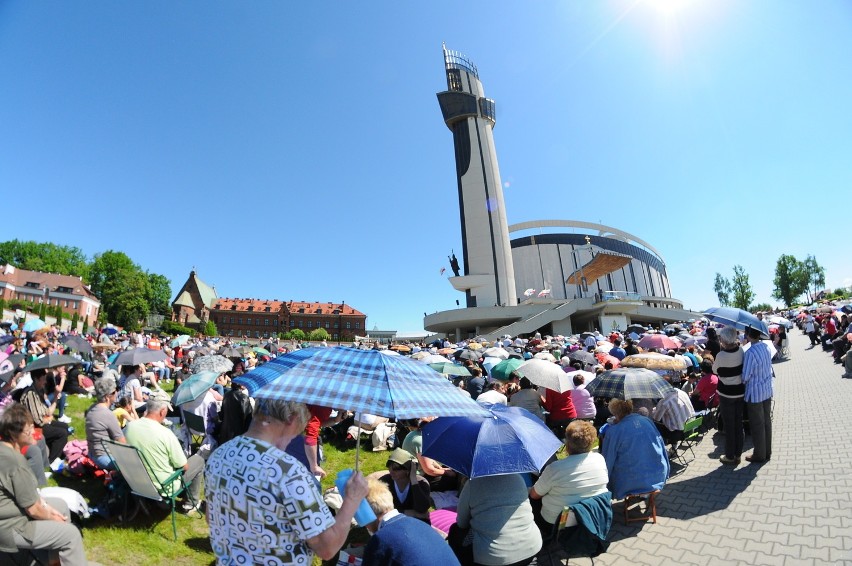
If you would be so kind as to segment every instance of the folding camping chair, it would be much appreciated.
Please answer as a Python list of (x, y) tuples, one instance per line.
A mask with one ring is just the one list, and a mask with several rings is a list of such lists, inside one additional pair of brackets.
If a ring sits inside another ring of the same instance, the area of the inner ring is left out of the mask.
[(186, 427), (187, 437), (189, 439), (190, 447), (191, 449), (193, 444), (198, 448), (204, 440), (206, 434), (205, 427), (204, 418), (189, 411), (181, 410), (183, 420)]
[[(702, 433), (703, 416), (697, 416), (688, 420), (684, 425), (683, 433), (684, 437), (675, 448), (675, 457), (685, 466), (696, 458), (692, 446), (700, 440)], [(692, 453), (692, 460), (687, 461), (684, 456), (687, 449)]]
[[(130, 488), (132, 494), (139, 497), (169, 504), (171, 508), (171, 518), (174, 540), (177, 540), (175, 509), (177, 497), (185, 492), (191, 503), (195, 504), (182, 479), (184, 469), (178, 469), (161, 483), (149, 473), (150, 466), (142, 453), (135, 447), (105, 439), (102, 444), (106, 452), (115, 463), (117, 469)], [(141, 508), (146, 514), (150, 515), (142, 500), (137, 500)]]

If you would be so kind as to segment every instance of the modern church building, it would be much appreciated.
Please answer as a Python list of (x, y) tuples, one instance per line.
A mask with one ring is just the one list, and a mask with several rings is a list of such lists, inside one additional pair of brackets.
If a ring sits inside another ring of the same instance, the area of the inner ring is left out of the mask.
[(609, 226), (571, 220), (541, 220), (508, 225), (492, 129), (496, 122), (494, 101), (485, 97), (476, 66), (463, 55), (443, 48), (448, 90), (437, 94), (442, 116), (453, 137), (460, 215), (462, 259), (451, 257), (453, 276), (448, 279), (455, 289), (465, 294), (464, 308), (428, 314), (423, 321), (426, 330), (450, 335), (457, 340), (478, 336), (489, 338), (532, 333), (564, 335), (595, 329), (605, 332), (635, 324), (660, 326), (701, 316), (683, 309), (682, 303), (672, 297), (664, 260), (652, 246), (635, 236)]

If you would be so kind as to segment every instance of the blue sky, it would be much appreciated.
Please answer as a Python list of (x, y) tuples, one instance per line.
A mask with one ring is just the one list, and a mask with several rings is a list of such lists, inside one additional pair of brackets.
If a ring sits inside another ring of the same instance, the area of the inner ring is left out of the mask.
[(712, 282), (717, 271), (730, 278), (734, 264), (743, 266), (761, 302), (770, 302), (775, 263), (781, 254), (816, 255), (832, 288), (852, 284), (846, 235), (852, 168), (852, 4), (842, 1), (789, 2), (712, 0), (605, 0), (515, 3), (461, 2), (0, 2), (0, 192), (6, 205), (0, 240), (19, 238), (76, 246), (90, 256), (111, 249), (123, 251), (144, 268), (170, 277), (175, 293), (193, 268), (223, 296), (347, 302), (368, 315), (368, 328), (421, 330), (423, 314), (451, 308), (462, 298), (439, 273), (450, 251), (461, 247), (451, 134), (442, 121), (435, 94), (446, 88), (440, 43), (465, 54), (477, 64), (486, 93), (498, 103), (495, 136), (509, 223), (554, 218), (598, 222), (630, 232), (654, 246), (666, 261), (674, 295), (698, 311), (717, 304)]

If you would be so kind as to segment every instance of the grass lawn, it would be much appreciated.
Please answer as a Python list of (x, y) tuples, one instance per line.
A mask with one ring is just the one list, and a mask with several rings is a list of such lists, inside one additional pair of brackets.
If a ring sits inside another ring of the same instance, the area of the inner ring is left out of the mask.
[[(117, 519), (107, 520), (97, 517), (85, 520), (82, 525), (84, 544), (88, 559), (104, 564), (187, 565), (206, 565), (214, 563), (214, 558), (209, 544), (207, 524), (196, 512), (189, 515), (177, 514), (178, 541), (173, 541), (169, 511), (160, 509), (152, 502), (148, 502), (149, 517), (141, 511), (130, 524), (120, 524)], [(326, 460), (322, 466), (329, 475), (322, 483), (323, 489), (331, 487), (337, 471), (355, 466), (355, 449), (353, 443), (324, 444)], [(54, 474), (47, 484), (75, 489), (94, 507), (107, 494), (102, 480), (91, 477), (77, 478)], [(75, 432), (69, 439), (85, 439), (84, 412), (95, 400), (71, 395), (68, 399), (66, 414), (71, 417)], [(366, 451), (361, 451), (361, 471), (366, 474), (385, 468), (387, 452), (372, 452), (371, 444), (367, 442)], [(364, 541), (368, 537), (364, 528), (354, 528), (350, 536), (351, 541)], [(171, 384), (164, 384), (167, 391), (171, 390)], [(318, 566), (322, 562), (315, 559), (314, 564)]]

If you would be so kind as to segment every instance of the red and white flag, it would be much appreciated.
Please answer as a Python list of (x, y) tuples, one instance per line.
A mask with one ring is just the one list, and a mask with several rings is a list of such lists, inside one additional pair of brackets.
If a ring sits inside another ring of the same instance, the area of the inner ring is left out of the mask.
[(532, 288), (525, 290), (524, 295), (524, 296), (529, 297), (530, 297), (535, 294), (536, 290)]

